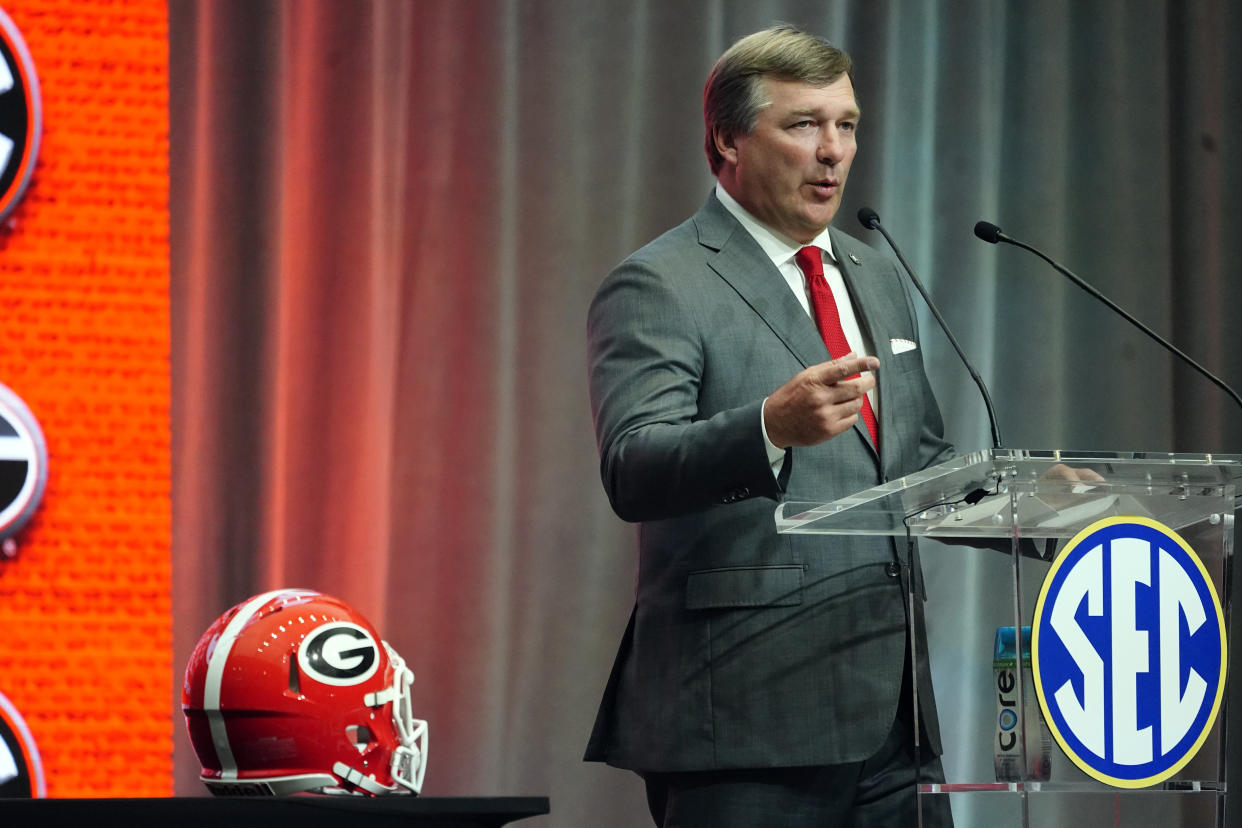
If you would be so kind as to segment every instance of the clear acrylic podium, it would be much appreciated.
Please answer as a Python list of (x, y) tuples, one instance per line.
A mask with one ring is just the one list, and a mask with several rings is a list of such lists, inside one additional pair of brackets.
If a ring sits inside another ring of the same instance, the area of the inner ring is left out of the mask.
[[(983, 619), (995, 628), (1008, 628), (1011, 664), (1019, 679), (1000, 688), (1013, 691), (1013, 709), (1026, 712), (1005, 720), (1017, 741), (1018, 757), (1002, 764), (998, 732), (997, 653), (962, 646), (963, 602), (970, 599), (969, 590), (934, 591), (926, 607), (933, 671), (945, 663), (953, 665), (951, 677), (989, 701), (963, 717), (954, 714), (965, 696), (945, 693), (936, 671), (938, 705), (945, 744), (945, 785), (920, 785), (920, 797), (951, 795), (958, 828), (976, 825), (1225, 825), (1227, 774), (1225, 735), (1226, 686), (1214, 723), (1192, 759), (1166, 779), (1146, 787), (1119, 787), (1090, 776), (1049, 737), (1039, 706), (1032, 703), (1033, 687), (1029, 657), (1029, 636), (1036, 596), (1057, 555), (1079, 532), (1107, 518), (1130, 517), (1156, 521), (1177, 533), (1198, 556), (1217, 593), (1228, 631), (1234, 524), (1242, 481), (1242, 455), (1055, 452), (995, 449), (964, 455), (927, 470), (829, 503), (783, 502), (776, 512), (779, 533), (867, 534), (934, 539), (948, 545), (920, 543), (924, 571), (929, 571), (940, 555), (954, 567), (983, 562), (991, 574), (995, 614)], [(1240, 807), (1233, 806), (1229, 819), (1238, 825)]]

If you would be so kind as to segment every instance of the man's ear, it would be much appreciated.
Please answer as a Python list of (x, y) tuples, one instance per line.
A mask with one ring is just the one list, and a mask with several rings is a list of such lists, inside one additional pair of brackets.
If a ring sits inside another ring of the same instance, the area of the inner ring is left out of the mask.
[(737, 150), (733, 134), (726, 134), (718, 129), (713, 132), (713, 141), (717, 151), (728, 163), (736, 165), (737, 161)]

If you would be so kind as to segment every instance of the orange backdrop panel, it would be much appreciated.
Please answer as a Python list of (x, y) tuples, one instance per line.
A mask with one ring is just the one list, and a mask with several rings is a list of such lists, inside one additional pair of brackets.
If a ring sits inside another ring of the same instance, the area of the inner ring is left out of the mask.
[(0, 0), (23, 35), (35, 62), (43, 100), (43, 138), (32, 183), (0, 240), (0, 381), (22, 397), (40, 423), (48, 445), (50, 478), (41, 510), (18, 537), (19, 555), (0, 567), (0, 688), (23, 714), (43, 757), (49, 797), (171, 795), (172, 720), (169, 404), (167, 18), (165, 0)]

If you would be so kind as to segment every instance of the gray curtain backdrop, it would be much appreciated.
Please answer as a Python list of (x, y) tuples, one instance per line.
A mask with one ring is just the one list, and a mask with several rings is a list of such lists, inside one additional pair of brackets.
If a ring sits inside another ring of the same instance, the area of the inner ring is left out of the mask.
[[(633, 775), (579, 761), (632, 598), (634, 531), (611, 514), (600, 487), (585, 384), (584, 313), (595, 286), (614, 263), (700, 206), (712, 183), (702, 151), (701, 86), (714, 58), (737, 37), (783, 20), (827, 36), (855, 56), (862, 115), (859, 152), (837, 225), (883, 248), (853, 217), (861, 204), (877, 209), (989, 385), (1008, 447), (1242, 453), (1242, 413), (1222, 393), (1034, 258), (972, 237), (979, 218), (1045, 249), (1236, 387), (1242, 386), (1242, 358), (1234, 321), (1242, 307), (1242, 70), (1229, 56), (1242, 34), (1242, 5), (1224, 0), (1096, 0), (891, 2), (720, 0), (580, 2), (569, 0), (171, 0), (175, 663), (182, 666), (199, 635), (226, 607), (264, 589), (305, 585), (341, 596), (367, 614), (416, 671), (416, 713), (432, 724), (427, 795), (550, 795), (553, 814), (522, 825), (621, 827), (645, 824), (642, 786)], [(1008, 620), (1006, 562), (982, 553), (945, 548), (926, 552), (936, 645), (960, 659), (990, 659), (993, 629)], [(958, 450), (989, 447), (989, 428), (976, 388), (927, 314), (922, 345)], [(1039, 800), (1038, 824), (1198, 825), (1200, 806), (1129, 796)], [(991, 688), (967, 682), (951, 657), (937, 668), (937, 688), (949, 725), (993, 719)], [(960, 826), (993, 826), (1017, 813), (1011, 796), (953, 800)], [(195, 759), (178, 723), (177, 793), (201, 795)], [(965, 761), (950, 737), (946, 764)]]

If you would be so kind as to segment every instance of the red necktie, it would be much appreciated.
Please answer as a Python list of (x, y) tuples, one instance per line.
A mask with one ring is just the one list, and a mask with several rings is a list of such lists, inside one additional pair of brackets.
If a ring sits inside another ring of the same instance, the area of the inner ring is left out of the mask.
[[(810, 289), (811, 303), (818, 328), (830, 354), (834, 359), (843, 356), (851, 351), (841, 325), (838, 308), (830, 288), (824, 276), (821, 252), (817, 246), (806, 246), (795, 253), (795, 260), (807, 279)], [(878, 426), (872, 407), (868, 398), (864, 394), (861, 417), (872, 438), (874, 445), (878, 447)]]

